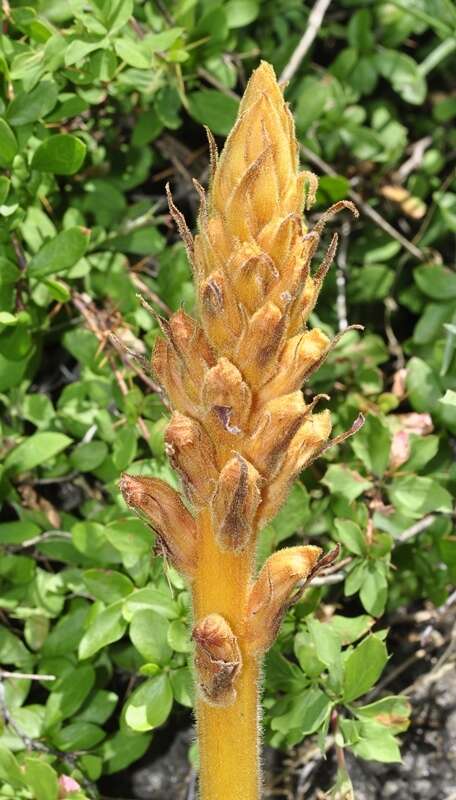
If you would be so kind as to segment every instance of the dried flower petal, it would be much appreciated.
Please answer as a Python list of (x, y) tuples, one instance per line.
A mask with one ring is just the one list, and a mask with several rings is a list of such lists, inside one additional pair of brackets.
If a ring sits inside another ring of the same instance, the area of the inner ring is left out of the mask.
[(172, 465), (180, 474), (185, 492), (188, 498), (196, 508), (201, 508), (209, 502), (214, 492), (218, 474), (214, 446), (210, 438), (202, 426), (196, 421), (175, 411), (165, 431), (165, 446), (168, 457)]
[(308, 579), (322, 553), (321, 548), (312, 546), (299, 546), (280, 550), (268, 558), (252, 587), (249, 598), (247, 625), (247, 640), (249, 652), (255, 655), (263, 654), (274, 642), (282, 620), (289, 607), (299, 596), (299, 589)]
[(261, 499), (260, 488), (262, 481), (260, 476), (255, 467), (243, 458), (239, 453), (226, 463), (220, 474), (216, 492), (212, 504), (215, 536), (221, 549), (239, 552), (245, 548), (253, 534), (253, 525), (256, 512)]
[(192, 637), (196, 644), (195, 653), (195, 663), (198, 687), (204, 699), (208, 704), (216, 706), (229, 706), (235, 701), (236, 697), (235, 681), (241, 669), (242, 663), (240, 650), (236, 638), (226, 620), (220, 614), (214, 613), (207, 616), (194, 626)]
[(184, 505), (178, 493), (171, 487), (160, 479), (141, 476), (134, 476), (123, 473), (120, 483), (120, 489), (127, 504), (144, 517), (156, 533), (170, 562), (185, 575), (190, 578), (195, 574), (197, 558), (197, 533), (195, 521)]

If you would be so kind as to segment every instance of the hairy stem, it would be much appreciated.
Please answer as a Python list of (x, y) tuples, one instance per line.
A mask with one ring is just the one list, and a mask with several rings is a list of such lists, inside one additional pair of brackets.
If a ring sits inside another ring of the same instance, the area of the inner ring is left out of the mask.
[(198, 568), (193, 588), (195, 620), (215, 611), (226, 619), (237, 637), (243, 660), (242, 668), (236, 684), (237, 694), (235, 702), (227, 707), (211, 706), (200, 697), (197, 704), (197, 726), (200, 751), (200, 800), (259, 800), (259, 773), (258, 692), (259, 668), (257, 659), (247, 656), (245, 652), (243, 634), (248, 589), (254, 561), (253, 546), (247, 556), (245, 551), (241, 554), (221, 551), (216, 544), (209, 512), (204, 509), (198, 520), (199, 533)]

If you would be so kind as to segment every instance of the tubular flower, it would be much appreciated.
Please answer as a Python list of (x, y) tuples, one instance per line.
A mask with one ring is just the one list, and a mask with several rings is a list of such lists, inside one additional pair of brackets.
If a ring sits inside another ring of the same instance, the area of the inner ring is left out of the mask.
[[(320, 329), (306, 326), (338, 244), (335, 235), (319, 267), (310, 270), (326, 222), (343, 207), (358, 215), (348, 200), (335, 204), (309, 232), (301, 215), (315, 200), (317, 176), (300, 169), (293, 120), (271, 66), (263, 62), (251, 77), (239, 107), (238, 117), (220, 156), (210, 132), (211, 178), (208, 193), (195, 181), (201, 203), (195, 239), (167, 189), (170, 211), (183, 238), (193, 269), (199, 313), (198, 323), (182, 311), (160, 322), (163, 336), (157, 341), (151, 366), (174, 411), (166, 433), (166, 448), (172, 463), (182, 478), (186, 504), (165, 492), (161, 482), (125, 476), (122, 487), (128, 503), (139, 509), (162, 538), (174, 564), (192, 580), (196, 677), (200, 691), (198, 721), (202, 746), (202, 798), (255, 798), (254, 788), (235, 794), (229, 787), (230, 758), (236, 776), (234, 749), (222, 764), (228, 795), (222, 791), (222, 777), (212, 779), (204, 766), (204, 753), (211, 751), (213, 726), (223, 725), (216, 708), (225, 705), (229, 713), (238, 703), (256, 706), (256, 678), (252, 679), (250, 661), (258, 659), (273, 642), (283, 615), (303, 585), (325, 561), (319, 548), (307, 546), (282, 550), (268, 560), (254, 583), (254, 549), (260, 529), (278, 512), (296, 475), (327, 448), (331, 430), (330, 411), (315, 411), (316, 401), (305, 403), (301, 387), (322, 362), (334, 345)], [(253, 694), (243, 686), (243, 679), (254, 682)], [(220, 741), (213, 758), (222, 758)]]

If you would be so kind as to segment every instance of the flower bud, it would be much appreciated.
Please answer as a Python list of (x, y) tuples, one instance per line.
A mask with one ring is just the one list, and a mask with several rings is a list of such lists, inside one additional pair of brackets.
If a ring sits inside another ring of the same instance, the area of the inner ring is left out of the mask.
[(189, 500), (196, 508), (200, 508), (208, 503), (214, 492), (218, 474), (213, 443), (204, 429), (198, 422), (175, 411), (165, 432), (165, 442), (166, 452), (172, 465), (181, 476), (185, 493)]
[(222, 357), (218, 361), (216, 365), (206, 373), (202, 389), (202, 400), (206, 411), (210, 413), (217, 430), (224, 430), (231, 435), (239, 435), (243, 430), (249, 415), (252, 400), (250, 388), (245, 382), (239, 370), (226, 358)]
[(271, 257), (252, 242), (243, 244), (232, 256), (227, 264), (226, 269), (235, 288), (237, 298), (250, 315), (262, 305), (269, 290), (279, 276)]
[(199, 691), (206, 702), (211, 705), (218, 706), (229, 706), (236, 700), (235, 680), (241, 670), (242, 660), (237, 640), (229, 625), (223, 617), (213, 612), (196, 624), (193, 630), (192, 637), (195, 642), (195, 664)]
[(269, 480), (273, 477), (286, 455), (289, 446), (301, 426), (307, 412), (307, 408), (301, 390), (272, 400), (264, 406), (256, 429), (247, 442), (247, 451), (252, 461), (260, 472)]
[(281, 549), (269, 557), (260, 572), (250, 591), (247, 616), (247, 631), (246, 635), (248, 652), (254, 655), (260, 655), (266, 652), (274, 642), (284, 615), (292, 603), (299, 599), (307, 579), (311, 574), (322, 552), (321, 548), (312, 546), (301, 546)]
[(173, 565), (188, 578), (194, 577), (197, 559), (197, 530), (195, 521), (184, 505), (178, 493), (161, 479), (141, 476), (134, 476), (123, 473), (120, 483), (120, 488), (126, 503), (143, 517), (156, 533), (166, 556)]
[(259, 531), (268, 522), (275, 517), (284, 501), (293, 482), (303, 468), (322, 452), (328, 440), (331, 430), (331, 419), (329, 410), (316, 414), (312, 414), (303, 423), (293, 439), (287, 451), (286, 457), (282, 463), (280, 472), (272, 481), (268, 482), (263, 491), (263, 501), (260, 506), (257, 521)]
[(263, 228), (258, 237), (258, 242), (260, 246), (272, 259), (279, 273), (283, 276), (286, 270), (286, 266), (290, 263), (293, 257), (298, 257), (302, 249), (302, 245), (301, 241), (303, 224), (299, 215), (295, 214), (291, 214), (286, 217), (277, 219), (274, 214), (273, 219)]
[(242, 551), (247, 545), (253, 534), (253, 525), (255, 516), (261, 497), (260, 488), (262, 481), (260, 475), (254, 467), (239, 454), (237, 454), (226, 463), (220, 474), (216, 492), (212, 504), (212, 510), (216, 540), (222, 550)]
[(313, 278), (309, 275), (306, 279), (300, 292), (294, 301), (290, 313), (290, 319), (288, 331), (289, 337), (293, 337), (297, 334), (301, 335), (311, 312), (315, 305), (316, 299), (318, 295), (319, 287), (316, 286)]
[(241, 313), (233, 288), (228, 278), (220, 269), (210, 274), (208, 278), (203, 281), (200, 287), (200, 308), (201, 316), (206, 333), (213, 346), (221, 353), (230, 355), (235, 347), (243, 325)]
[(227, 230), (226, 226), (221, 215), (215, 215), (206, 220), (201, 219), (201, 232), (195, 237), (194, 246), (194, 256), (202, 275), (208, 275), (214, 270), (219, 269), (223, 269), (233, 252), (233, 241)]
[(280, 356), (275, 374), (261, 389), (259, 395), (260, 402), (267, 402), (268, 399), (290, 393), (301, 387), (307, 375), (314, 371), (324, 358), (330, 346), (330, 340), (320, 329), (316, 328), (295, 336), (288, 340)]
[(183, 364), (170, 342), (158, 337), (155, 343), (152, 358), (152, 369), (158, 381), (163, 388), (172, 406), (183, 413), (194, 413), (200, 402), (200, 387), (197, 387), (186, 372)]
[(237, 352), (233, 359), (242, 371), (245, 378), (252, 386), (260, 386), (276, 371), (277, 355), (286, 333), (286, 317), (274, 303), (266, 302), (250, 319), (241, 339)]
[(215, 359), (211, 348), (202, 329), (198, 323), (181, 309), (171, 316), (167, 325), (167, 331), (169, 338), (177, 353), (180, 357), (192, 381), (198, 386), (201, 382), (207, 369), (214, 365)]

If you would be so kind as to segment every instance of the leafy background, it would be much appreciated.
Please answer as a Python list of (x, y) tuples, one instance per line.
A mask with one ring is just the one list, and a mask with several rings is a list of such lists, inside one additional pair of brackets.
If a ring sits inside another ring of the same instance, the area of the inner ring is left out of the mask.
[[(197, 204), (191, 177), (207, 184), (208, 158), (203, 123), (222, 141), (232, 125), (247, 76), (263, 57), (281, 74), (306, 28), (311, 6), (296, 0), (181, 0), (173, 2), (45, 1), (3, 3), (0, 45), (0, 402), (1, 406), (0, 643), (1, 679), (0, 798), (116, 797), (137, 763), (148, 763), (190, 725), (193, 690), (189, 665), (189, 596), (179, 576), (151, 551), (151, 531), (125, 508), (117, 486), (122, 470), (176, 480), (164, 457), (163, 436), (167, 413), (146, 363), (158, 326), (138, 295), (161, 314), (195, 305), (189, 266), (164, 202), (164, 182), (171, 181), (175, 199), (194, 226)], [(337, 433), (347, 428), (361, 410), (368, 420), (358, 436), (329, 451), (296, 485), (287, 504), (262, 537), (259, 560), (284, 542), (341, 543), (342, 559), (289, 613), (267, 662), (263, 721), (266, 741), (279, 751), (280, 775), (285, 770), (283, 752), (293, 753), (308, 742), (339, 758), (320, 780), (323, 790), (350, 791), (343, 753), (386, 762), (400, 761), (398, 734), (407, 730), (415, 684), (451, 656), (446, 649), (451, 634), (445, 616), (455, 599), (456, 557), (454, 518), (456, 406), (455, 131), (456, 10), (451, 0), (340, 0), (331, 4), (314, 42), (288, 87), (305, 165), (320, 174), (320, 186), (310, 225), (332, 201), (352, 197), (361, 209), (360, 220), (336, 217), (330, 228), (342, 232), (342, 245), (312, 321), (334, 335), (351, 322), (365, 325), (365, 334), (347, 331), (308, 389), (330, 393)], [(423, 618), (432, 629), (423, 640)]]

